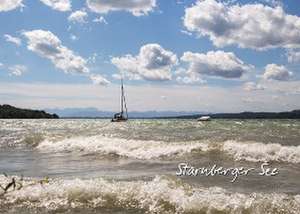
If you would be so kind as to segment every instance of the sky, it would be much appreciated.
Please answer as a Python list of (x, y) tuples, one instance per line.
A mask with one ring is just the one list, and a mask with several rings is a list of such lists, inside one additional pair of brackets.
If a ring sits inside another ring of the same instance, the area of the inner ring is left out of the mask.
[(103, 111), (117, 111), (119, 107), (119, 91), (120, 77), (124, 78), (126, 94), (129, 111), (181, 111), (226, 112), (255, 111), (286, 111), (300, 108), (300, 2), (293, 0), (129, 0), (0, 0), (0, 105), (5, 103), (25, 108), (47, 109), (54, 108), (82, 108), (93, 107)]

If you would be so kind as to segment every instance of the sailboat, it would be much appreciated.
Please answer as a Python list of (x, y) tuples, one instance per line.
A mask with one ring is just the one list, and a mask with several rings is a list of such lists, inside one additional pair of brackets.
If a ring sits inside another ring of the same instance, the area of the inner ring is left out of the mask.
[(123, 122), (128, 120), (128, 116), (127, 109), (126, 101), (124, 92), (123, 79), (122, 77), (121, 79), (121, 104), (120, 102), (121, 106), (121, 111), (118, 113), (114, 114), (113, 119), (112, 117), (111, 122)]

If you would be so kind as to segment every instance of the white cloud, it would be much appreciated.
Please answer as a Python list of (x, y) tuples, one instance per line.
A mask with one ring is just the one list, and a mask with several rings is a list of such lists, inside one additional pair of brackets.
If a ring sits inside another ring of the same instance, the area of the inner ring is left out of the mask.
[(21, 39), (16, 37), (10, 36), (12, 35), (5, 34), (4, 37), (7, 42), (9, 42), (13, 43), (18, 46), (22, 45), (21, 44)]
[(25, 72), (27, 71), (27, 67), (23, 65), (13, 65), (15, 66), (10, 66), (8, 69), (11, 76), (13, 75), (14, 76), (20, 76)]
[(121, 80), (122, 76), (120, 74), (116, 73), (117, 74), (112, 74), (112, 78), (117, 80)]
[[(281, 111), (295, 109), (299, 108), (300, 102), (300, 94), (291, 94), (288, 96), (282, 93), (276, 92), (277, 88), (282, 90), (293, 91), (300, 87), (300, 81), (290, 81), (288, 82), (279, 82), (276, 84), (269, 82), (266, 90), (256, 91), (252, 93), (242, 90), (240, 86), (236, 87), (232, 86), (228, 87), (223, 87), (204, 85), (200, 86), (180, 85), (130, 85), (126, 84), (125, 87), (129, 111), (149, 111), (153, 110), (160, 111), (165, 111), (169, 110), (178, 111), (198, 111), (221, 112), (260, 111)], [(88, 84), (31, 83), (16, 83), (0, 82), (0, 99), (3, 103), (7, 102), (13, 105), (29, 108), (68, 108), (95, 107), (102, 110), (114, 111), (118, 110), (118, 95), (120, 88), (119, 84), (111, 84), (100, 89), (97, 85)], [(251, 104), (243, 102), (244, 97), (257, 101)], [(159, 98), (162, 95), (168, 98), (164, 100)], [(271, 99), (272, 96), (276, 96), (280, 99)]]
[(111, 62), (125, 75), (131, 79), (142, 79), (156, 81), (166, 80), (170, 80), (172, 76), (171, 71), (172, 67), (177, 64), (178, 60), (176, 55), (170, 51), (163, 49), (160, 45), (156, 44), (148, 44), (141, 47), (138, 56), (127, 55), (123, 57), (116, 57), (112, 58)]
[(87, 22), (87, 18), (88, 16), (87, 12), (86, 12), (83, 10), (78, 10), (70, 14), (70, 17), (69, 15), (68, 20), (71, 22), (75, 22), (73, 23), (77, 22), (82, 24)]
[(275, 81), (277, 82), (271, 81), (265, 81), (263, 82), (265, 89), (265, 91), (270, 91), (276, 94), (273, 95), (280, 96), (284, 96), (294, 94), (300, 95), (300, 81), (296, 81), (296, 80), (294, 81)]
[(102, 15), (101, 17), (95, 18), (93, 21), (93, 22), (98, 23), (108, 24), (108, 23), (104, 17)]
[(239, 78), (245, 73), (249, 71), (253, 67), (250, 65), (246, 65), (243, 61), (236, 57), (234, 53), (230, 52), (216, 51), (217, 52), (211, 51), (206, 54), (199, 53), (185, 52), (181, 58), (182, 61), (189, 63), (189, 67), (187, 73), (187, 74), (191, 74), (196, 73), (203, 75), (219, 77), (228, 78)]
[(266, 6), (262, 4), (230, 5), (214, 0), (197, 1), (197, 3), (185, 10), (184, 23), (185, 26), (189, 31), (198, 33), (199, 36), (208, 36), (215, 46), (221, 47), (236, 44), (240, 47), (262, 50), (270, 48), (283, 47), (287, 48), (300, 47), (300, 17), (287, 14), (280, 6), (274, 7)]
[(0, 3), (0, 12), (3, 12), (13, 10), (19, 7), (23, 7), (22, 0), (1, 0)]
[(243, 85), (243, 89), (246, 91), (252, 91), (263, 90), (266, 88), (262, 86), (262, 85), (254, 83), (255, 82), (247, 82)]
[(156, 5), (156, 0), (124, 0), (120, 1), (120, 0), (115, 1), (107, 0), (87, 0), (87, 5), (93, 12), (102, 13), (107, 13), (111, 11), (126, 11), (131, 13), (135, 16), (139, 16), (146, 15), (154, 9)]
[(42, 2), (46, 5), (50, 7), (55, 10), (61, 11), (63, 12), (72, 10), (71, 9), (71, 1), (69, 0), (39, 0)]
[(177, 76), (179, 76), (186, 73), (186, 69), (182, 67), (180, 67), (178, 68), (174, 71), (174, 74)]
[(263, 78), (267, 80), (271, 80), (286, 81), (290, 80), (293, 74), (292, 72), (288, 70), (285, 66), (281, 65), (272, 64), (269, 64), (265, 67), (265, 71), (263, 75)]
[(89, 76), (93, 83), (93, 84), (98, 85), (108, 85), (110, 82), (102, 76), (98, 74), (92, 74)]
[(32, 51), (36, 53), (42, 57), (49, 59), (55, 66), (57, 68), (67, 73), (76, 74), (84, 74), (95, 83), (100, 84), (107, 84), (110, 82), (99, 75), (89, 74), (91, 72), (87, 66), (87, 60), (77, 55), (71, 50), (64, 46), (62, 44), (58, 37), (49, 31), (39, 30), (34, 30), (32, 31), (27, 31), (22, 34), (28, 39), (28, 43), (27, 48)]
[(63, 70), (66, 73), (88, 73), (89, 71), (86, 60), (80, 56), (76, 55), (73, 51), (62, 45), (62, 44), (58, 37), (49, 31), (39, 30), (34, 30), (32, 31), (28, 31), (23, 33), (28, 40), (28, 44), (27, 48), (32, 51), (38, 54), (42, 57), (49, 59), (54, 64), (56, 68)]
[(0, 62), (0, 68), (4, 66), (4, 64)]
[(290, 50), (289, 50), (287, 54), (288, 58), (288, 62), (293, 63), (300, 63), (300, 51)]
[(190, 36), (194, 35), (189, 31), (183, 30), (179, 31), (183, 34)]
[(206, 83), (206, 81), (202, 79), (201, 78), (199, 74), (197, 73), (187, 73), (187, 75), (185, 76), (177, 76), (176, 80), (178, 83), (185, 84), (201, 84)]

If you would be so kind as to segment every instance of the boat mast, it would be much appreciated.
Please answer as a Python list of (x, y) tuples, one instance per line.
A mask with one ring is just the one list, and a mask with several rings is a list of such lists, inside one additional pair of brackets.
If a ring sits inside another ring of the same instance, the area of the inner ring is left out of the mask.
[(121, 78), (121, 115), (123, 115), (123, 103), (124, 95), (123, 82), (123, 78)]
[(127, 108), (125, 95), (123, 82), (123, 78), (121, 78), (121, 113), (123, 117), (124, 109), (125, 108), (126, 119), (127, 117), (128, 119), (128, 115)]

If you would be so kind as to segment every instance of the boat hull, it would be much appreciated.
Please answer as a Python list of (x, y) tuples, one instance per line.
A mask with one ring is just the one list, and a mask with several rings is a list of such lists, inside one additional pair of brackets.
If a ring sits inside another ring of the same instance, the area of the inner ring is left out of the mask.
[(127, 118), (120, 118), (116, 119), (118, 118), (113, 118), (112, 120), (111, 118), (111, 122), (126, 122), (127, 120)]

